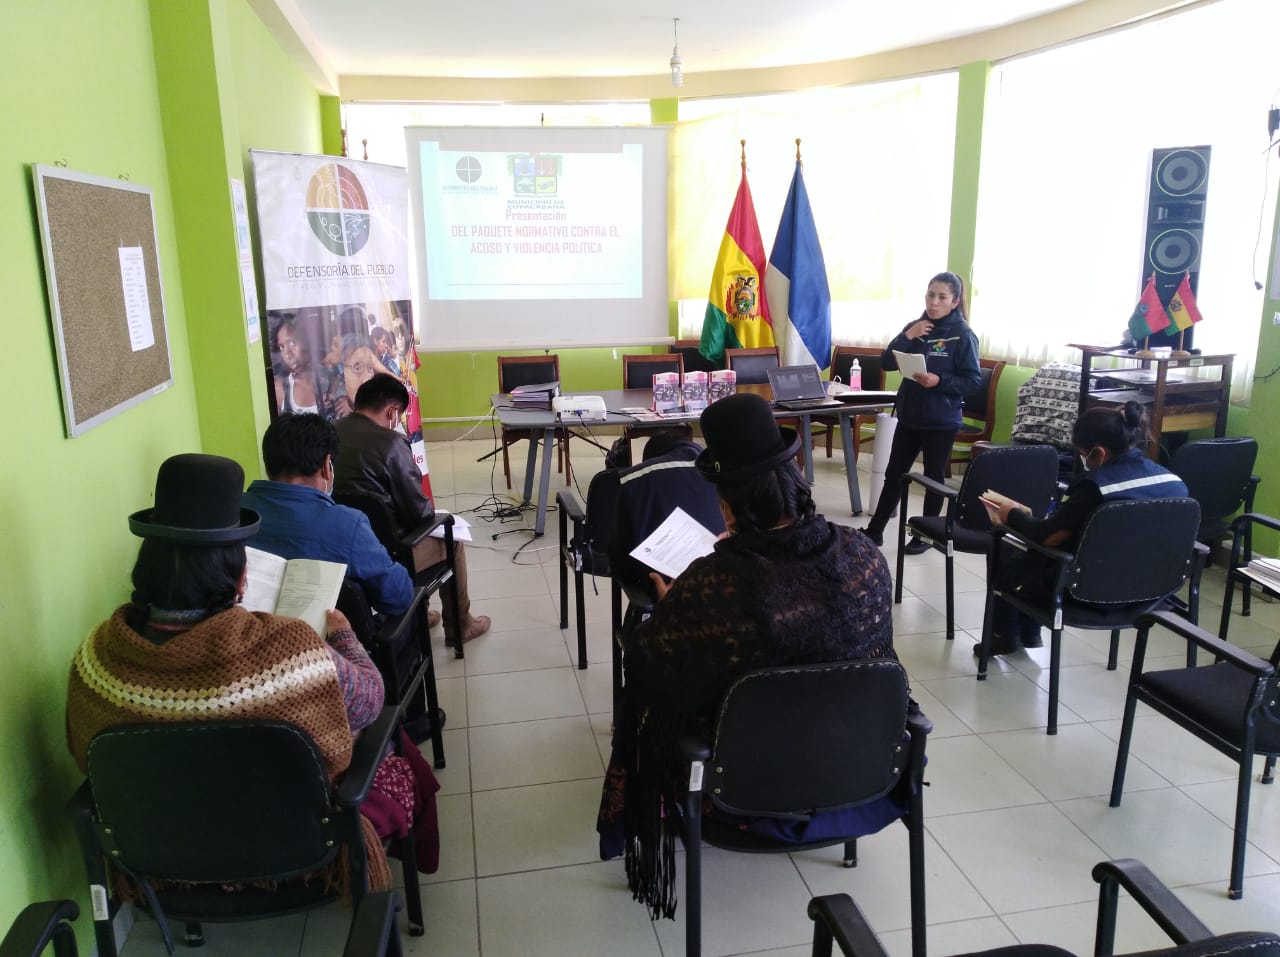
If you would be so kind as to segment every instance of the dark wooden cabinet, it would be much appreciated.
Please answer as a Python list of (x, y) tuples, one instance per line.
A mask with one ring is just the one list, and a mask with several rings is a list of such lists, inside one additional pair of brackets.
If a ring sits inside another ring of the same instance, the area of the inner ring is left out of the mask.
[[(1071, 344), (1082, 351), (1079, 412), (1097, 406), (1120, 406), (1132, 399), (1147, 405), (1151, 431), (1147, 454), (1153, 461), (1158, 458), (1161, 437), (1166, 433), (1212, 428), (1216, 437), (1225, 435), (1234, 355), (1197, 355), (1162, 358), (1139, 357), (1123, 350)], [(1102, 368), (1094, 368), (1098, 359), (1105, 360)], [(1217, 370), (1208, 374), (1197, 370)]]

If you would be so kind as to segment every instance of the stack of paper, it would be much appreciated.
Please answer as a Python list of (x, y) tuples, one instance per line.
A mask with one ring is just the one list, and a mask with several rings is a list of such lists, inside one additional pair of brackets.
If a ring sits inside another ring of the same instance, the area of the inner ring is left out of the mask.
[(1256, 558), (1249, 562), (1246, 568), (1256, 579), (1270, 588), (1280, 591), (1280, 559), (1264, 558)]

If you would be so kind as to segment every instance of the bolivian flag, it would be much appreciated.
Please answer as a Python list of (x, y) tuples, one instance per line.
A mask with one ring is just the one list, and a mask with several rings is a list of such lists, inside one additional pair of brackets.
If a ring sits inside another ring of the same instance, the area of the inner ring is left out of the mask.
[(1171, 324), (1165, 331), (1166, 335), (1174, 335), (1190, 327), (1195, 323), (1199, 322), (1202, 318), (1189, 283), (1189, 273), (1185, 273), (1183, 278), (1169, 303), (1168, 312)]
[(764, 286), (766, 258), (744, 166), (741, 179), (718, 255), (711, 285), (699, 350), (704, 357), (715, 362), (722, 362), (725, 348), (750, 348), (775, 346), (775, 342)]
[(1136, 308), (1129, 320), (1128, 327), (1135, 342), (1164, 329), (1170, 325), (1170, 321), (1164, 309), (1154, 285), (1154, 273), (1148, 279)]

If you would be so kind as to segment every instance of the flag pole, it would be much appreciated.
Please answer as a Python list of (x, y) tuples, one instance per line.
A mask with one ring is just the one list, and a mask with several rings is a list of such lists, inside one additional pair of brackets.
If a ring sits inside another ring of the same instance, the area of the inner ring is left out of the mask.
[(745, 174), (746, 159), (745, 158), (745, 139), (740, 139), (741, 157), (741, 168), (743, 173)]
[(797, 163), (802, 163), (801, 156), (800, 147), (801, 139), (797, 137), (795, 141), (796, 145), (796, 159)]
[[(1192, 354), (1184, 348), (1184, 342), (1186, 329), (1180, 329), (1177, 347), (1172, 353), (1172, 356), (1179, 357), (1188, 357)], [(1185, 278), (1189, 281), (1189, 269), (1185, 274)]]

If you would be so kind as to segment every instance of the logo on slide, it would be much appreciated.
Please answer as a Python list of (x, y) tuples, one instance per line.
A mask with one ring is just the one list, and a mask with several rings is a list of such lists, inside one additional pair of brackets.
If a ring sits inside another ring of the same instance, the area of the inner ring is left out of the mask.
[(473, 183), (480, 179), (482, 172), (482, 164), (473, 156), (463, 156), (457, 162), (455, 168), (456, 175), (463, 183)]
[(307, 187), (305, 202), (307, 218), (313, 232), (325, 247), (335, 255), (350, 256), (360, 251), (368, 241), (370, 228), (369, 204), (365, 191), (356, 174), (346, 167), (333, 163), (320, 167), (312, 176)]
[(556, 155), (534, 154), (515, 154), (508, 157), (508, 169), (513, 178), (513, 191), (518, 194), (547, 196), (556, 195), (558, 191), (558, 178), (561, 172), (561, 157)]

